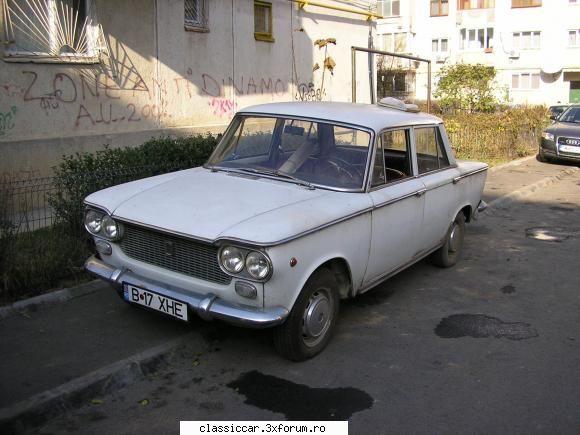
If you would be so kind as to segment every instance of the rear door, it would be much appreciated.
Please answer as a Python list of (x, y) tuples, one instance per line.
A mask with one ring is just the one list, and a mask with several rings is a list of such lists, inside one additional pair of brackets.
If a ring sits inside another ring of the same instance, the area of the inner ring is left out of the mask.
[(373, 202), (371, 247), (364, 285), (369, 286), (410, 262), (418, 248), (420, 241), (418, 236), (423, 218), (424, 187), (422, 182), (414, 177), (412, 161), (411, 140), (411, 128), (403, 128), (383, 131), (376, 143), (374, 161), (372, 168), (370, 196)]
[(417, 157), (417, 166), (419, 177), (425, 189), (424, 215), (421, 232), (423, 244), (418, 251), (417, 255), (440, 244), (444, 238), (451, 223), (454, 219), (458, 202), (456, 187), (453, 183), (453, 178), (459, 174), (456, 166), (451, 164), (445, 148), (439, 126), (414, 127), (415, 146)]

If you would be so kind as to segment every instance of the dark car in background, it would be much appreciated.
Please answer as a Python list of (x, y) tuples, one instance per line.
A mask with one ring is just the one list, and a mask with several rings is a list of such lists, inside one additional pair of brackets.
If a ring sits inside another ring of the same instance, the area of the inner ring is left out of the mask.
[(570, 106), (566, 104), (564, 105), (554, 105), (549, 107), (550, 115), (550, 119), (555, 120)]
[(555, 121), (542, 132), (538, 156), (539, 160), (544, 162), (557, 161), (571, 161), (580, 162), (580, 104), (576, 104), (568, 107)]

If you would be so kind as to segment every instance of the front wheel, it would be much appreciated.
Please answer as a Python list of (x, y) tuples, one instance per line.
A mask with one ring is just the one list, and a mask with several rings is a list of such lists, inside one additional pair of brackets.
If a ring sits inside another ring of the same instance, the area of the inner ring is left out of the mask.
[(444, 245), (432, 254), (432, 260), (434, 264), (440, 267), (450, 267), (456, 264), (462, 253), (465, 230), (465, 217), (463, 212), (459, 212), (452, 223), (447, 233)]
[(315, 273), (306, 283), (285, 322), (274, 329), (274, 344), (277, 350), (283, 357), (295, 361), (303, 361), (313, 357), (322, 351), (327, 345), (331, 337), (336, 324), (339, 308), (338, 283), (333, 273), (329, 270), (324, 269)]

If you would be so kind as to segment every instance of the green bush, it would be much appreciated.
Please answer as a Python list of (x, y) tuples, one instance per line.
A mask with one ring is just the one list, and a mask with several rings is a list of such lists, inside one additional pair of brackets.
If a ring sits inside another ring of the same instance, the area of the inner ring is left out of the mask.
[(455, 151), (457, 159), (482, 160), (492, 164), (499, 163), (532, 154), (536, 152), (541, 131), (549, 122), (548, 112), (546, 106), (523, 106), (525, 107), (509, 108), (501, 112), (489, 113), (462, 113), (450, 115), (442, 115), (451, 144)]
[(83, 199), (91, 193), (104, 188), (134, 180), (178, 170), (199, 166), (205, 162), (217, 144), (219, 136), (207, 135), (178, 138), (154, 138), (137, 147), (112, 149), (107, 147), (92, 154), (87, 153), (64, 156), (62, 161), (55, 169), (55, 183), (56, 193), (50, 196), (49, 202), (55, 213), (58, 222), (63, 222), (80, 231), (82, 230)]

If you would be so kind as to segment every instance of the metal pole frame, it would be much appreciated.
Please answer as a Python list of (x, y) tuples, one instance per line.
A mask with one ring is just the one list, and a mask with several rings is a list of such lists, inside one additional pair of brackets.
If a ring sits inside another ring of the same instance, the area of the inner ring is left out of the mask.
[[(351, 46), (351, 67), (352, 89), (352, 102), (356, 104), (356, 52), (363, 52), (373, 54), (378, 54), (422, 62), (426, 62), (428, 67), (427, 90), (427, 112), (430, 112), (431, 108), (431, 60), (423, 58), (395, 53), (371, 49), (361, 47)], [(371, 103), (375, 104), (374, 90), (371, 83)]]

